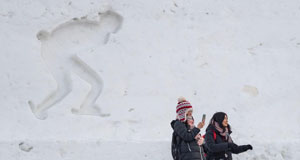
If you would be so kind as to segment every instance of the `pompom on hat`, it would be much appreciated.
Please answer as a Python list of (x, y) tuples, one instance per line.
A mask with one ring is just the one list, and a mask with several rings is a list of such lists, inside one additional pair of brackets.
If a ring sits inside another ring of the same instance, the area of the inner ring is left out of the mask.
[(192, 106), (184, 97), (179, 97), (178, 99), (178, 103), (176, 108), (177, 118), (178, 119), (181, 121), (184, 121), (182, 122), (186, 121), (186, 115), (189, 111), (193, 111)]

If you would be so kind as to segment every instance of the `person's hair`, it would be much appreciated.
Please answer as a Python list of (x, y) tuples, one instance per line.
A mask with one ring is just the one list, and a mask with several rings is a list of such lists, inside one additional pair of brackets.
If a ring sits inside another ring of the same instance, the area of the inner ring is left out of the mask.
[[(216, 112), (213, 116), (210, 121), (210, 125), (214, 125), (213, 122), (219, 123), (218, 124), (223, 130), (225, 133), (225, 125), (224, 127), (222, 123), (224, 120), (226, 115), (228, 118), (228, 115), (226, 113), (222, 112)], [(231, 127), (228, 123), (227, 129), (228, 128), (229, 133), (233, 132), (231, 131)]]

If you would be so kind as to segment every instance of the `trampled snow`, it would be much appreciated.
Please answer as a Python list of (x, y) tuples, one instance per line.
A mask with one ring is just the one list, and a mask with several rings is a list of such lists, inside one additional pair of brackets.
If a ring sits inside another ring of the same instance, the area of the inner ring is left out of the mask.
[(112, 160), (123, 159), (134, 160), (138, 159), (167, 160), (171, 159), (170, 145), (172, 130), (169, 122), (175, 118), (175, 110), (178, 96), (183, 96), (193, 104), (195, 122), (200, 121), (203, 113), (207, 114), (207, 122), (216, 111), (223, 111), (227, 113), (233, 130), (232, 137), (237, 144), (252, 144), (255, 150), (233, 156), (239, 160), (297, 160), (300, 156), (300, 42), (300, 1), (268, 0), (264, 1), (252, 0), (241, 1), (229, 0), (155, 0), (139, 1), (111, 0), (95, 1), (91, 0), (47, 1), (30, 0), (18, 1), (0, 0), (0, 41), (1, 45), (0, 58), (0, 82), (1, 86), (0, 101), (2, 105), (0, 115), (0, 160)]

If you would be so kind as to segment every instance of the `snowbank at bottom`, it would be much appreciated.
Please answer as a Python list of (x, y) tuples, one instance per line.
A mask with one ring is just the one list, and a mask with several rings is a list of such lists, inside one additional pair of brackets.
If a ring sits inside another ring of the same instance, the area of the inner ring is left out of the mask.
[[(30, 160), (107, 160), (117, 160), (121, 159), (128, 160), (171, 160), (170, 143), (169, 141), (146, 142), (131, 142), (109, 141), (103, 141), (99, 140), (91, 141), (92, 140), (84, 141), (32, 141), (0, 142), (0, 159)], [(271, 142), (269, 143), (253, 142), (254, 150), (234, 156), (234, 159), (239, 160), (290, 160), (295, 160), (300, 157), (300, 141), (296, 141), (292, 142)]]

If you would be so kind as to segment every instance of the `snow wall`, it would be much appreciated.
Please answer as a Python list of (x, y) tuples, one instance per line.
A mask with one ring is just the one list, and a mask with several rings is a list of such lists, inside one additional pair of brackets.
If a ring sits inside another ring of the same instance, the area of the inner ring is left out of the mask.
[(16, 1), (0, 0), (0, 30), (1, 38), (0, 65), (1, 86), (0, 99), (1, 104), (0, 121), (0, 159), (11, 160), (99, 160), (135, 159), (156, 160), (171, 160), (170, 143), (172, 131), (169, 122), (175, 118), (175, 110), (178, 96), (183, 96), (193, 104), (195, 122), (200, 121), (203, 113), (207, 113), (207, 122), (216, 111), (223, 111), (227, 113), (233, 130), (232, 138), (239, 144), (252, 144), (255, 150), (235, 156), (234, 159), (272, 160), (299, 159), (300, 155), (300, 33), (300, 1), (268, 0), (264, 1), (252, 0), (243, 1), (227, 0), (155, 0), (139, 1), (111, 0), (95, 1), (91, 0), (47, 1), (30, 0)]

